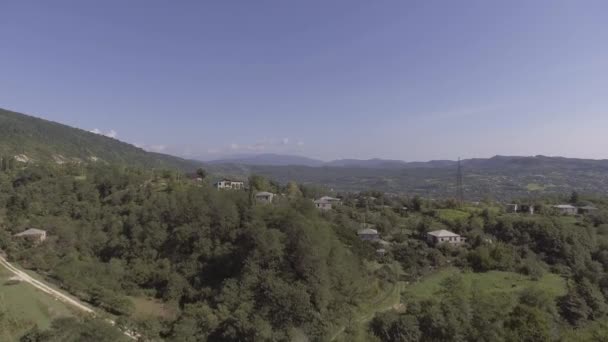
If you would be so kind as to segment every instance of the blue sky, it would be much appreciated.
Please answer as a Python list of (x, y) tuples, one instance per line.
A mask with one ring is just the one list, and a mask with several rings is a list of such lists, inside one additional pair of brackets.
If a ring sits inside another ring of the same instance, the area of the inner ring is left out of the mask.
[(449, 159), (501, 155), (556, 155), (608, 159), (608, 19), (608, 1), (245, 1), (56, 1), (5, 1), (0, 3), (0, 107), (111, 135), (144, 148), (185, 156), (211, 159), (228, 154), (257, 153), (291, 153), (324, 159), (376, 157), (409, 160)]

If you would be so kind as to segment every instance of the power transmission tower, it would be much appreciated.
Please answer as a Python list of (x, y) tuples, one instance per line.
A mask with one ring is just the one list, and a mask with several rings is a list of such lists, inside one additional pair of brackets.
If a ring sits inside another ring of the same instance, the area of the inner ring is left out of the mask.
[(464, 197), (463, 178), (463, 174), (460, 156), (458, 159), (457, 170), (457, 200), (461, 203), (465, 202), (464, 201)]

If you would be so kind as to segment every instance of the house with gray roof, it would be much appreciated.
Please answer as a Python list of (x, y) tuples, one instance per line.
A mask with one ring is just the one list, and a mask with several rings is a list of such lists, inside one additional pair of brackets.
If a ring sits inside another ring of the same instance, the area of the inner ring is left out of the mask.
[(364, 228), (366, 229), (359, 230), (357, 234), (361, 240), (368, 241), (375, 241), (379, 240), (380, 236), (377, 230), (369, 228)]
[(466, 242), (466, 238), (462, 237), (457, 234), (447, 230), (439, 230), (435, 231), (427, 232), (427, 242), (432, 243), (430, 244), (436, 245), (446, 243), (457, 245)]
[(341, 200), (337, 198), (335, 198), (328, 196), (324, 196), (314, 201), (315, 207), (321, 210), (330, 210), (334, 207), (332, 206), (335, 205), (339, 204)]
[(32, 241), (36, 243), (41, 243), (45, 241), (47, 237), (47, 232), (44, 230), (42, 230), (34, 228), (30, 228), (20, 233), (14, 235), (14, 237), (23, 238)]
[(556, 205), (552, 207), (558, 212), (563, 215), (574, 215), (578, 213), (578, 208), (572, 205), (568, 204), (559, 204), (561, 205)]
[(267, 192), (259, 192), (255, 194), (255, 197), (256, 203), (261, 204), (268, 204), (272, 203), (273, 199), (275, 195), (273, 193)]
[(587, 206), (578, 207), (578, 213), (581, 214), (587, 214), (598, 210), (598, 208), (590, 205), (585, 205)]

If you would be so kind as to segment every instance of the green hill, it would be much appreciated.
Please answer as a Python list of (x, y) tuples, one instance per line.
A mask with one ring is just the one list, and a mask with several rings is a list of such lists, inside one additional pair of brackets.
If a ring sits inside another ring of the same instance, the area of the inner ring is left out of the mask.
[(0, 156), (7, 157), (14, 157), (18, 160), (32, 162), (50, 162), (61, 163), (74, 162), (122, 164), (126, 165), (150, 168), (169, 168), (187, 171), (195, 169), (200, 163), (172, 156), (149, 152), (118, 140), (76, 128), (3, 109), (0, 109)]

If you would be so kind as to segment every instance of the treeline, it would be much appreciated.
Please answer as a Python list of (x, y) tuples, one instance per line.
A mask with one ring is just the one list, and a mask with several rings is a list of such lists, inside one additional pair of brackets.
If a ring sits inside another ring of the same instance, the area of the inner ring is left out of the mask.
[[(369, 277), (359, 255), (352, 253), (337, 236), (329, 222), (318, 214), (311, 201), (303, 198), (300, 188), (292, 184), (282, 190), (289, 194), (271, 206), (256, 206), (248, 192), (218, 191), (203, 183), (190, 181), (176, 173), (109, 167), (39, 165), (0, 174), (0, 207), (5, 216), (0, 225), (0, 247), (21, 264), (44, 274), (78, 297), (123, 317), (120, 321), (123, 325), (143, 324), (142, 332), (148, 337), (179, 341), (239, 341), (292, 340), (299, 336), (321, 341), (355, 309)], [(135, 322), (129, 317), (134, 308), (129, 296), (158, 298), (176, 308), (175, 316)], [(11, 234), (30, 227), (48, 230), (49, 239), (38, 245), (12, 239)], [(262, 178), (251, 182), (256, 187), (274, 186)]]
[[(410, 204), (411, 209), (404, 219), (410, 231), (407, 238), (400, 237), (400, 229), (385, 229), (383, 224), (378, 225), (383, 232), (392, 236), (394, 244), (387, 258), (398, 261), (406, 272), (408, 281), (416, 281), (425, 275), (447, 266), (456, 266), (466, 272), (508, 271), (521, 273), (537, 280), (548, 272), (558, 274), (567, 281), (567, 294), (552, 299), (541, 287), (527, 289), (514, 300), (508, 296), (484, 293), (483, 289), (468, 286), (459, 276), (448, 279), (433, 299), (420, 301), (410, 298), (406, 290), (402, 299), (407, 310), (403, 312), (389, 312), (377, 315), (368, 327), (373, 335), (384, 341), (608, 341), (608, 214), (605, 198), (589, 198), (600, 208), (596, 211), (582, 216), (562, 216), (548, 209), (534, 215), (522, 214), (506, 214), (501, 207), (490, 203), (471, 205), (460, 205), (452, 201), (427, 201), (420, 199), (419, 205)], [(437, 229), (447, 229), (468, 237), (468, 244), (463, 248), (444, 246), (432, 248), (422, 241), (425, 233)], [(549, 208), (554, 200), (585, 202), (576, 195), (571, 198), (549, 199), (547, 203), (537, 199), (541, 207)], [(382, 217), (393, 217), (391, 213)]]
[[(177, 173), (102, 166), (50, 165), (0, 171), (0, 247), (21, 264), (42, 273), (78, 297), (119, 316), (118, 323), (144, 333), (146, 338), (176, 341), (281, 341), (296, 340), (325, 341), (341, 327), (346, 327), (342, 341), (559, 341), (608, 339), (608, 199), (577, 196), (534, 200), (540, 209), (536, 215), (508, 214), (495, 202), (462, 203), (452, 200), (427, 200), (420, 197), (407, 198), (375, 191), (337, 194), (321, 187), (277, 183), (257, 175), (249, 178), (249, 191), (218, 191), (207, 184), (206, 171), (197, 173), (202, 182), (190, 180)], [(513, 297), (490, 293), (465, 282), (463, 276), (449, 277), (431, 299), (420, 300), (404, 291), (401, 309), (379, 313), (363, 331), (356, 330), (357, 314), (370, 300), (398, 282), (414, 283), (447, 267), (456, 267), (465, 272), (503, 271), (520, 273), (532, 280), (540, 280), (549, 272), (560, 276), (568, 286), (559, 298), (548, 296), (541, 287), (527, 289)], [(171, 314), (137, 320), (132, 298), (154, 297), (173, 309)], [(550, 206), (561, 201), (592, 202), (600, 209), (584, 216), (570, 217), (557, 215)], [(432, 246), (425, 241), (427, 231), (447, 229), (468, 238), (464, 246)], [(44, 244), (36, 245), (11, 238), (11, 234), (32, 227), (46, 229), (50, 236)], [(63, 321), (53, 325), (65, 328), (27, 334), (37, 342), (70, 327), (77, 333), (96, 323), (85, 321)], [(323, 195), (339, 196), (343, 203), (332, 210), (320, 213), (311, 201)], [(272, 205), (255, 205), (255, 191), (269, 191), (279, 194)], [(361, 242), (356, 231), (371, 227), (377, 230), (384, 241)]]

